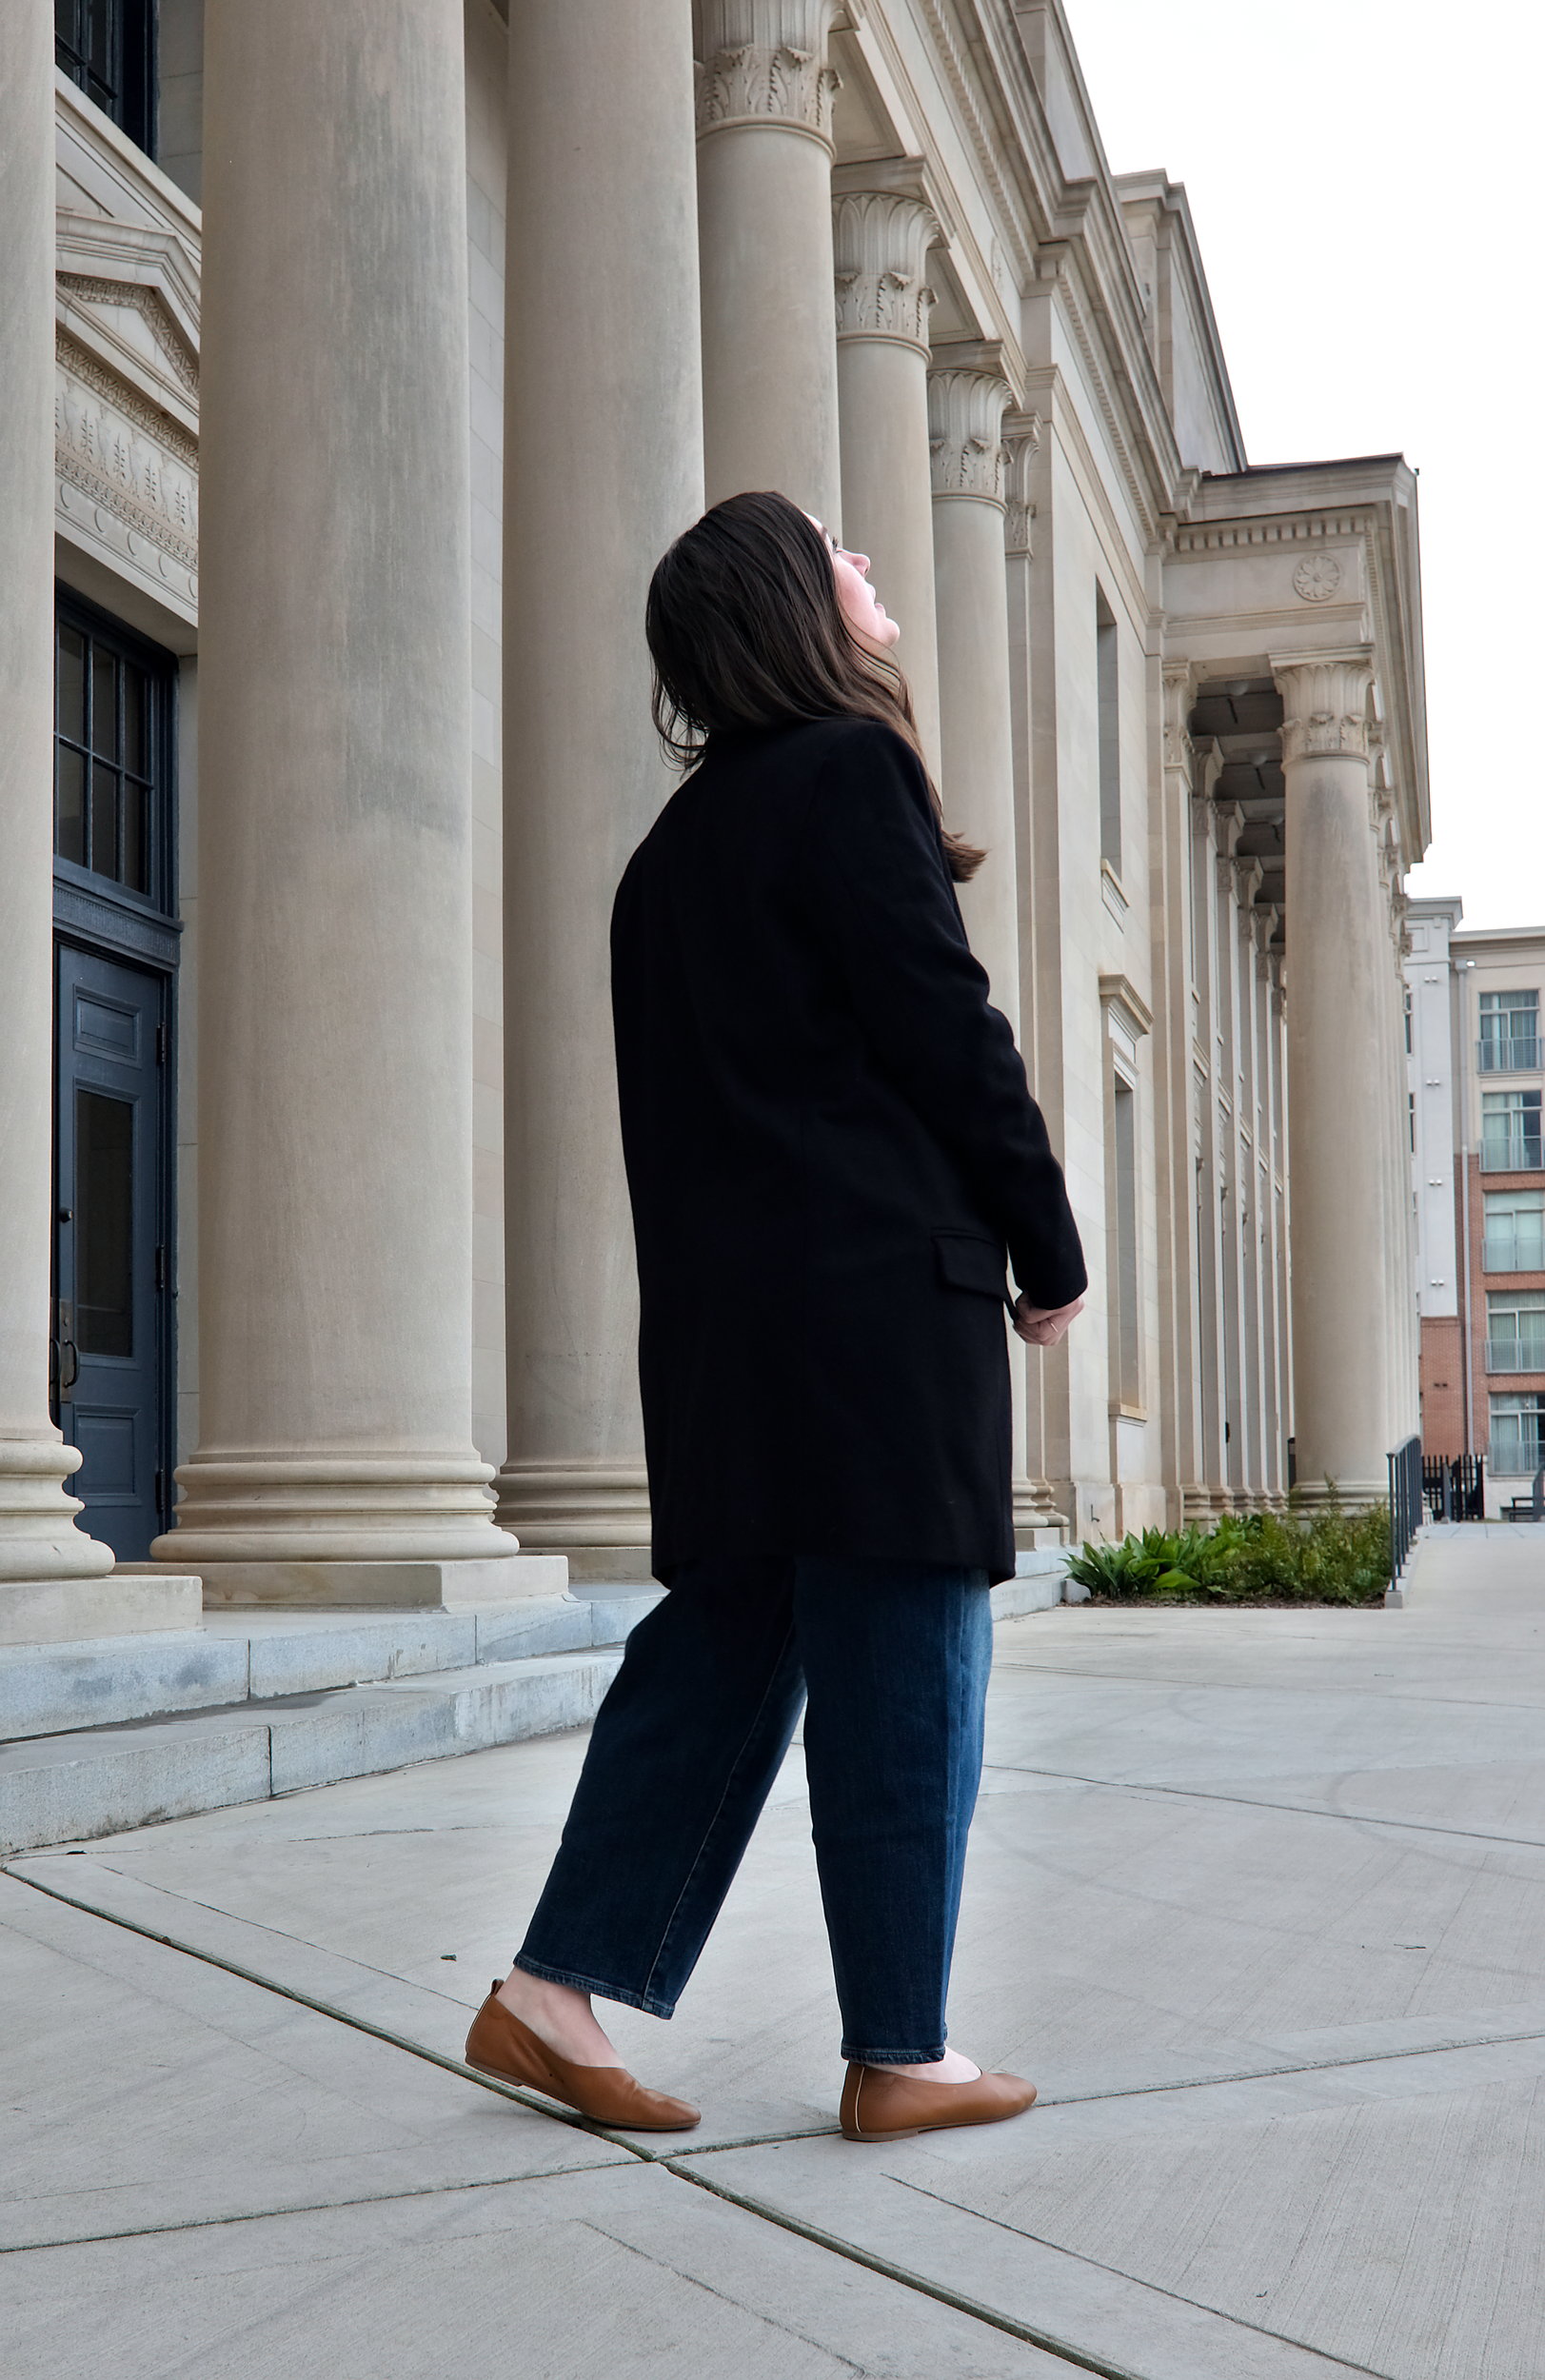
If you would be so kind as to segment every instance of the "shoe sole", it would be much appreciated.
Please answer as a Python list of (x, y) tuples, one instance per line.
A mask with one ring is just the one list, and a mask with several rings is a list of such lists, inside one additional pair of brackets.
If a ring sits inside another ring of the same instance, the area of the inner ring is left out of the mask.
[(474, 2059), (465, 2059), (465, 2063), (475, 2071), (509, 2086), (545, 2097), (566, 2112), (609, 2130), (659, 2132), (684, 2132), (698, 2129), (702, 2120), (701, 2115), (691, 2123), (651, 2124), (637, 2121), (622, 2125), (602, 2117), (591, 2115), (573, 2102), (564, 2098), (548, 2087), (485, 2065)]

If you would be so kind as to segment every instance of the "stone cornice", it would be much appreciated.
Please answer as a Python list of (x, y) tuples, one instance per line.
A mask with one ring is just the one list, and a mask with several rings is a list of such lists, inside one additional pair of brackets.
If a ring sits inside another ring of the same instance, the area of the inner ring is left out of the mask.
[(1153, 1012), (1124, 973), (1101, 973), (1099, 979), (1099, 992), (1101, 1004), (1107, 1012), (1114, 1010), (1120, 1018), (1133, 1039), (1148, 1036), (1153, 1026)]
[(1307, 656), (1271, 656), (1272, 672), (1285, 704), (1281, 734), (1283, 765), (1307, 757), (1344, 755), (1367, 761), (1369, 712), (1368, 699), (1373, 682), (1373, 652), (1368, 645)]
[(934, 295), (925, 279), (925, 256), (941, 230), (935, 211), (920, 197), (893, 188), (839, 188), (833, 198), (834, 260), (838, 339), (894, 339), (928, 355), (928, 323)]
[(1013, 398), (1008, 382), (991, 362), (948, 362), (936, 364), (927, 376), (932, 486), (935, 498), (963, 498), (1005, 506), (1004, 414)]
[(703, 59), (697, 72), (697, 128), (700, 140), (736, 127), (770, 127), (804, 134), (832, 149), (832, 104), (840, 80), (827, 62), (827, 40), (837, 12), (836, 0), (703, 0)]

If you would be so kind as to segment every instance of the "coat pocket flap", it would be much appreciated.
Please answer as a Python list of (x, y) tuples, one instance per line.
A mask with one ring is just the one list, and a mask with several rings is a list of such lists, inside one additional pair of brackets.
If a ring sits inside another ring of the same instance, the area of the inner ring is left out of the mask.
[(980, 1292), (1000, 1300), (1007, 1300), (1006, 1256), (1001, 1244), (984, 1236), (961, 1232), (937, 1232), (933, 1236), (940, 1274), (944, 1282), (954, 1287)]

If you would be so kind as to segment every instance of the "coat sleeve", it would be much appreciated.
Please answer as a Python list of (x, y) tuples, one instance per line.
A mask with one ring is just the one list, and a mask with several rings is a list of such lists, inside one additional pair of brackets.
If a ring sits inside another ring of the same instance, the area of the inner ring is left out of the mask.
[(863, 723), (838, 738), (814, 785), (810, 816), (818, 930), (848, 985), (862, 1031), (881, 1067), (959, 1164), (980, 1207), (1005, 1240), (1018, 1286), (1036, 1305), (1054, 1310), (1083, 1293), (1088, 1278), (1065, 1186), (1007, 1020), (989, 1003), (987, 976), (970, 951), (948, 871), (941, 832), (920, 763), (901, 739), (881, 725)]

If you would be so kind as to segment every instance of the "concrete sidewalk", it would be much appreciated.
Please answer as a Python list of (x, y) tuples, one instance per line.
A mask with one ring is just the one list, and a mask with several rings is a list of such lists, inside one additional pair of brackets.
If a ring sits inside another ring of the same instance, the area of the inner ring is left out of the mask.
[(584, 1736), (547, 1737), (13, 1860), (0, 1886), (5, 2144), (0, 2172), (7, 2380), (171, 2379), (481, 2380), (492, 2369), (527, 2380), (802, 2380), (851, 2372), (929, 2380), (1098, 2372), (1141, 2380), (1303, 2380), (1354, 2370), (1401, 2380), (1541, 2380), (1545, 2352), (1545, 1531), (1516, 1528), (1428, 1535), (1398, 1612), (1055, 1611), (1000, 1626), (986, 1783), (975, 1831), (951, 2023), (961, 2047), (1040, 2080), (1041, 2106), (1002, 2129), (859, 2150), (834, 2136), (838, 2033), (796, 1754), (675, 2024), (616, 2011), (619, 2050), (649, 2081), (700, 2100), (705, 2125), (680, 2142), (599, 2136), (456, 2072), (468, 2013), (516, 1942), (565, 1808)]

